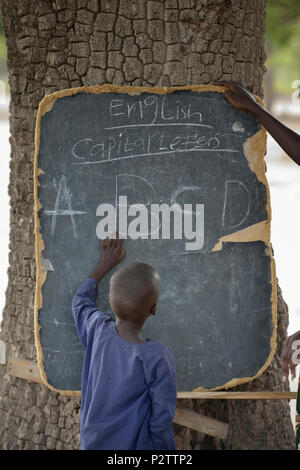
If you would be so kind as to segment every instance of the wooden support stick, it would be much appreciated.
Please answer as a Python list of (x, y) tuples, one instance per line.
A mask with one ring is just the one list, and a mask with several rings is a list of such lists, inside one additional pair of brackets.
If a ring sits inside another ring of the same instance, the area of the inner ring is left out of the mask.
[(5, 343), (1, 340), (0, 341), (0, 363), (1, 365), (5, 365), (6, 363), (6, 347)]
[[(270, 399), (297, 399), (297, 392), (290, 392), (284, 391), (280, 392), (272, 391), (261, 391), (255, 392), (247, 391), (243, 392), (225, 391), (180, 391), (176, 394), (178, 399), (201, 399), (205, 400), (210, 399), (241, 399), (245, 400)], [(26, 360), (19, 358), (8, 358), (6, 366), (8, 374), (38, 383), (43, 384), (40, 374), (39, 368), (37, 362)]]
[(222, 439), (225, 439), (227, 434), (228, 424), (206, 416), (202, 414), (189, 410), (180, 408), (176, 408), (174, 423), (178, 424), (208, 435)]
[(37, 363), (35, 362), (18, 358), (8, 358), (7, 365), (7, 372), (11, 375), (31, 381), (42, 384), (43, 383), (40, 374), (39, 368)]
[(206, 391), (183, 392), (177, 392), (177, 398), (182, 399), (187, 399), (185, 398), (194, 399), (229, 399), (233, 400), (238, 399), (248, 400), (267, 399), (296, 399), (298, 393), (294, 392), (282, 391), (283, 392), (269, 391), (261, 391), (255, 392), (247, 391), (243, 392), (223, 391), (216, 391), (214, 392)]

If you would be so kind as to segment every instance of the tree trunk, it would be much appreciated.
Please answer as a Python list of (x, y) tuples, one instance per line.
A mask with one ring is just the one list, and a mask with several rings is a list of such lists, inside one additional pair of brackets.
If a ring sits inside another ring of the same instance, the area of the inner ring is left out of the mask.
[[(164, 86), (208, 83), (217, 79), (234, 79), (253, 86), (255, 93), (261, 96), (265, 56), (264, 48), (265, 0), (173, 0), (157, 1), (135, 0), (36, 0), (1, 0), (4, 28), (8, 45), (7, 59), (11, 96), (10, 111), (11, 155), (9, 193), (11, 201), (9, 270), (1, 338), (7, 344), (7, 355), (36, 361), (34, 341), (33, 314), (35, 280), (33, 168), (35, 119), (39, 102), (47, 94), (65, 88), (106, 83), (137, 85)], [(8, 375), (4, 366), (0, 366), (0, 445), (2, 449), (77, 449), (79, 445), (79, 422), (80, 400), (51, 391), (44, 386)], [(287, 401), (205, 401), (180, 400), (179, 406), (203, 410), (212, 417), (229, 422), (229, 433), (226, 441), (219, 441), (175, 424), (177, 449), (292, 449), (294, 436)], [(279, 356), (286, 333), (288, 318), (287, 307), (278, 288), (278, 347), (271, 365), (261, 377), (236, 389), (241, 390), (283, 390), (279, 368)]]

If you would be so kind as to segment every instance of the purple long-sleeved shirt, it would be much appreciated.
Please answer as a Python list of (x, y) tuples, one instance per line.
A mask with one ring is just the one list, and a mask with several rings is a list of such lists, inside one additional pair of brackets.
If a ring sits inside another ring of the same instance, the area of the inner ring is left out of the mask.
[(157, 450), (169, 450), (176, 449), (172, 422), (175, 414), (177, 390), (176, 385), (176, 368), (172, 350), (160, 342), (147, 339), (145, 343), (135, 343), (127, 341), (119, 335), (115, 327), (115, 322), (111, 315), (104, 313), (98, 309), (95, 302), (98, 294), (98, 283), (94, 278), (88, 278), (78, 290), (72, 300), (72, 310), (78, 334), (85, 351), (82, 376), (80, 431), (80, 449), (85, 450), (91, 449), (124, 450), (138, 449)]

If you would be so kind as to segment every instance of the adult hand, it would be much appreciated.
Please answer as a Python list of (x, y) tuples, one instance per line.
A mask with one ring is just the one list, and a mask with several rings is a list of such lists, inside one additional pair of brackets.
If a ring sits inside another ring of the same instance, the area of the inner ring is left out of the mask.
[(231, 104), (238, 109), (244, 110), (249, 112), (255, 115), (260, 106), (252, 93), (253, 89), (252, 87), (247, 88), (243, 86), (240, 82), (227, 81), (223, 80), (224, 81), (219, 81), (213, 82), (214, 85), (223, 86), (229, 89), (224, 92), (224, 95)]

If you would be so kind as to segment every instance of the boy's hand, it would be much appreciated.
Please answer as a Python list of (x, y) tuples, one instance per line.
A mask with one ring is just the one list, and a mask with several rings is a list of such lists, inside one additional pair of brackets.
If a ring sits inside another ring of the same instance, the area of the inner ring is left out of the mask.
[(228, 81), (217, 81), (212, 84), (223, 86), (228, 88), (229, 90), (224, 92), (224, 95), (231, 104), (238, 109), (244, 110), (249, 112), (255, 115), (260, 107), (259, 103), (256, 100), (254, 96), (251, 92), (253, 87), (249, 87), (250, 89), (245, 88), (242, 84), (238, 82)]
[(123, 238), (116, 238), (116, 234), (114, 234), (114, 239), (110, 236), (108, 240), (101, 240), (102, 255), (100, 265), (104, 267), (109, 271), (124, 258), (125, 254), (125, 249), (122, 248), (123, 242)]
[(99, 281), (116, 265), (124, 258), (126, 251), (122, 248), (123, 242), (123, 238), (117, 238), (115, 234), (111, 234), (108, 240), (101, 240), (101, 245), (102, 251), (101, 260), (98, 266), (94, 272), (89, 276)]

